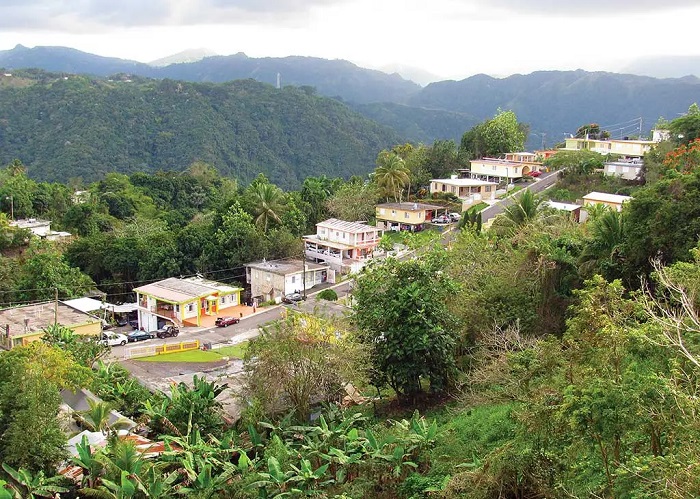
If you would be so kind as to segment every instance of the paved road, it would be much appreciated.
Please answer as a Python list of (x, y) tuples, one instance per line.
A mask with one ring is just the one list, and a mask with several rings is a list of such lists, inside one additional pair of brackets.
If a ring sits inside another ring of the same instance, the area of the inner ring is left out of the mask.
[[(198, 340), (202, 343), (209, 342), (214, 344), (227, 343), (238, 343), (259, 335), (259, 327), (280, 318), (282, 312), (285, 307), (296, 309), (300, 308), (308, 312), (318, 311), (334, 315), (342, 315), (347, 309), (341, 305), (321, 300), (317, 301), (314, 297), (320, 290), (316, 290), (309, 294), (307, 300), (299, 305), (278, 305), (243, 318), (240, 323), (223, 328), (215, 327), (198, 329), (192, 328), (182, 328), (179, 336), (175, 338), (159, 339), (153, 339), (121, 346), (112, 347), (110, 358), (119, 360), (128, 358), (127, 349), (144, 346), (154, 346), (169, 343), (176, 343), (188, 340)], [(339, 284), (328, 286), (336, 291), (339, 298), (345, 297), (351, 289), (352, 281), (346, 281)]]
[[(513, 204), (518, 196), (517, 192), (516, 195), (505, 199), (498, 203), (487, 208), (482, 211), (482, 222), (485, 223), (489, 220), (504, 212), (505, 208)], [(556, 182), (558, 178), (558, 171), (543, 174), (536, 182), (530, 184), (525, 188), (534, 193), (539, 193)]]

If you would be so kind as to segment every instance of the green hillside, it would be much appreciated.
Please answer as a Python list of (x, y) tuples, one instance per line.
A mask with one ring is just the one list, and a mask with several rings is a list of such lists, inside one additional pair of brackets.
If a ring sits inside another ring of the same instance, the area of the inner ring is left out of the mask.
[(223, 84), (197, 83), (143, 79), (100, 80), (82, 76), (54, 75), (38, 72), (16, 72), (2, 80), (20, 78), (23, 85), (0, 84), (0, 164), (19, 157), (28, 168), (29, 175), (39, 180), (64, 181), (72, 177), (94, 180), (109, 172), (129, 173), (138, 171), (181, 170), (198, 160), (212, 164), (223, 174), (234, 176), (246, 182), (261, 172), (284, 188), (298, 186), (306, 177), (315, 175), (346, 176), (370, 172), (379, 150), (401, 141), (396, 133), (361, 116), (335, 100), (318, 97), (310, 87), (285, 87), (281, 90), (252, 80), (241, 80)]

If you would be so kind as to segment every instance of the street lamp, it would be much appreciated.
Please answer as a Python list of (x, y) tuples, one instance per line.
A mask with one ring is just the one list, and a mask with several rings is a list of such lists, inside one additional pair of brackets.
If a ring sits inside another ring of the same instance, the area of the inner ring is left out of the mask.
[(14, 221), (14, 211), (13, 200), (13, 196), (11, 195), (7, 196), (6, 195), (5, 199), (10, 201), (11, 207), (11, 220)]

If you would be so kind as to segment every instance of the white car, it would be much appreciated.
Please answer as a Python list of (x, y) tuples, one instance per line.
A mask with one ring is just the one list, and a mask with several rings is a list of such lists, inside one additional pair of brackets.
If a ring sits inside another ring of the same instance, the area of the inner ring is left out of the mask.
[(461, 218), (461, 214), (454, 212), (453, 213), (449, 213), (448, 215), (451, 221), (459, 221)]
[(126, 345), (129, 339), (124, 334), (111, 332), (104, 332), (100, 341), (103, 344), (109, 346)]

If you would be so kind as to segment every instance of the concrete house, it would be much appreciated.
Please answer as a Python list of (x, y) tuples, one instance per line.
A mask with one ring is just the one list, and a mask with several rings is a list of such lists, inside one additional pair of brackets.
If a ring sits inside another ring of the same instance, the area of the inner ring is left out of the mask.
[(272, 300), (279, 302), (283, 296), (296, 292), (301, 292), (305, 289), (310, 289), (317, 285), (328, 281), (329, 277), (333, 280), (333, 272), (328, 264), (321, 264), (310, 262), (305, 263), (300, 260), (264, 261), (246, 264), (246, 281), (251, 287), (251, 295), (254, 301), (262, 302)]
[(636, 159), (623, 161), (606, 162), (604, 166), (604, 174), (607, 176), (616, 176), (628, 180), (633, 180), (637, 179), (641, 176), (643, 167), (643, 160), (634, 158)]
[(609, 207), (618, 212), (622, 211), (623, 204), (631, 200), (633, 197), (597, 192), (591, 192), (583, 197), (583, 203), (584, 207), (587, 205), (599, 205), (601, 204)]
[(307, 260), (318, 263), (327, 263), (333, 271), (343, 274), (358, 272), (373, 255), (383, 233), (381, 229), (358, 222), (348, 222), (332, 218), (316, 224), (317, 234), (303, 236)]
[(430, 190), (431, 194), (436, 193), (451, 193), (462, 200), (462, 211), (465, 211), (470, 205), (484, 201), (490, 201), (495, 199), (495, 195), (498, 184), (494, 182), (487, 181), (469, 178), (452, 178), (448, 179), (431, 179)]
[(534, 164), (534, 161), (529, 163), (504, 159), (488, 158), (484, 158), (470, 161), (470, 170), (461, 170), (460, 173), (467, 174), (472, 178), (477, 178), (483, 180), (499, 182), (504, 181), (511, 181), (514, 179), (519, 179), (528, 174), (539, 167)]
[(232, 286), (198, 277), (184, 278), (170, 278), (133, 289), (137, 294), (137, 307), (139, 327), (149, 330), (155, 330), (164, 323), (171, 322), (176, 325), (199, 326), (203, 325), (202, 318), (206, 316), (215, 316), (220, 312), (240, 304), (240, 295), (242, 288)]
[(377, 227), (384, 230), (390, 230), (399, 231), (406, 230), (414, 232), (423, 229), (425, 223), (430, 223), (432, 219), (436, 217), (439, 212), (444, 212), (445, 208), (441, 206), (421, 203), (404, 202), (402, 203), (384, 203), (376, 206), (376, 213)]
[(565, 138), (565, 146), (562, 150), (571, 151), (588, 150), (605, 155), (610, 154), (620, 155), (629, 158), (642, 158), (657, 142), (650, 140), (619, 140), (613, 139), (597, 140), (585, 138), (572, 138)]
[(102, 329), (101, 320), (59, 301), (41, 303), (22, 306), (0, 310), (0, 347), (8, 350), (16, 346), (25, 345), (33, 341), (40, 340), (44, 334), (44, 329), (56, 323), (72, 330), (75, 334), (100, 336)]

